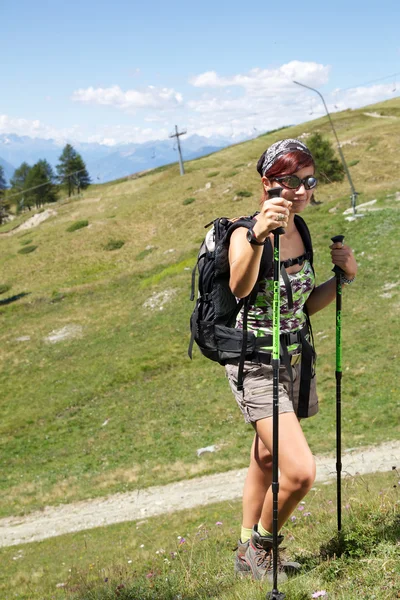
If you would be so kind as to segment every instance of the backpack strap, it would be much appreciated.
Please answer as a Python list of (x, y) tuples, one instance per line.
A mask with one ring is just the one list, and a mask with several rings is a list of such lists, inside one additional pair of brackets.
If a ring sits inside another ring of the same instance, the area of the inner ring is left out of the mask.
[(307, 257), (310, 261), (311, 265), (314, 271), (313, 262), (313, 249), (311, 239), (311, 235), (308, 227), (305, 221), (300, 215), (296, 214), (294, 220), (296, 226), (301, 236), (303, 243), (305, 247)]

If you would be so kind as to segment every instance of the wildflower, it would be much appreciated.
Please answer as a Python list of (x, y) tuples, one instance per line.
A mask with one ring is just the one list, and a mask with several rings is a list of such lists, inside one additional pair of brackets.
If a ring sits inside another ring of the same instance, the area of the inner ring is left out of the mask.
[(217, 526), (219, 526), (223, 525), (223, 522), (219, 521), (218, 521), (214, 524)]
[(127, 564), (131, 564), (132, 562), (132, 561), (130, 558), (127, 562), (129, 563)]
[(304, 515), (306, 517), (311, 515), (311, 512), (305, 512)]
[(142, 544), (141, 543), (140, 548), (144, 548), (144, 544)]
[(154, 572), (148, 572), (150, 573), (146, 574), (146, 578), (148, 579), (152, 579), (150, 578), (154, 577)]
[(291, 521), (294, 522), (297, 520), (295, 516), (291, 516)]
[(298, 506), (298, 510), (301, 511), (303, 511), (304, 510), (304, 506)]
[(321, 590), (321, 591), (314, 592), (312, 595), (312, 598), (317, 598), (322, 597), (327, 595), (325, 594), (327, 594), (325, 590)]
[(179, 544), (181, 545), (185, 543), (186, 541), (186, 539), (185, 538), (181, 538)]

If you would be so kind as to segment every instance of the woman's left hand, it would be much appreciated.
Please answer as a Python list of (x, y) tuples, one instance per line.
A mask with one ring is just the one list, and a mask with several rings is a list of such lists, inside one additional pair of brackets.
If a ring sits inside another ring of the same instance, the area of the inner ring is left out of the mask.
[(357, 264), (354, 256), (352, 251), (350, 247), (345, 245), (340, 242), (336, 242), (330, 246), (331, 252), (332, 263), (338, 266), (344, 271), (345, 277), (349, 279), (353, 279), (356, 275), (357, 271)]

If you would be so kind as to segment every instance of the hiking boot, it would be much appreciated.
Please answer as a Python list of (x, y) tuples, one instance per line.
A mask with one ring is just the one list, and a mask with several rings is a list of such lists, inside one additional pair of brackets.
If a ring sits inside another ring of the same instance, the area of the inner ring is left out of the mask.
[[(273, 546), (273, 535), (262, 536), (258, 533), (256, 524), (253, 529), (252, 536), (247, 550), (245, 556), (245, 560), (251, 570), (253, 579), (260, 580), (266, 578), (273, 584), (273, 556), (272, 552)], [(278, 583), (282, 583), (286, 581), (289, 575), (295, 575), (300, 569), (299, 563), (291, 561), (281, 561), (278, 554)], [(278, 536), (278, 546), (283, 542), (283, 536)]]
[(242, 543), (240, 539), (239, 539), (236, 550), (234, 569), (235, 573), (240, 577), (247, 576), (251, 574), (251, 570), (245, 559), (245, 555), (247, 550), (249, 546), (249, 541)]

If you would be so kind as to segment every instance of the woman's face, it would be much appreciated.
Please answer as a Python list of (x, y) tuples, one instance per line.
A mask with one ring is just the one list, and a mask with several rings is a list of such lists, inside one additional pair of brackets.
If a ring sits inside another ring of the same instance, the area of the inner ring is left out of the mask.
[[(283, 183), (277, 181), (272, 178), (270, 179), (263, 177), (262, 180), (266, 191), (271, 188), (281, 187), (283, 191), (281, 195), (284, 198), (292, 202), (291, 213), (297, 213), (301, 212), (306, 208), (309, 203), (315, 188), (308, 190), (305, 187), (303, 183), (296, 189), (290, 189), (285, 187)], [(309, 166), (298, 170), (292, 175), (296, 175), (301, 180), (314, 175), (314, 166)]]

